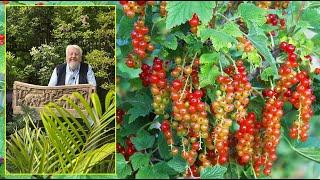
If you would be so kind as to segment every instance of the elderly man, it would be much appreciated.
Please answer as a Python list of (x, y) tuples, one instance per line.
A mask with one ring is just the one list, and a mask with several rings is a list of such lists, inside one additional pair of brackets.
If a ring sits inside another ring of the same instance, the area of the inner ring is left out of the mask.
[(96, 86), (96, 82), (93, 70), (92, 70), (91, 66), (83, 62), (82, 61), (82, 50), (79, 46), (75, 45), (68, 45), (66, 49), (66, 63), (59, 65), (55, 68), (53, 72), (49, 83), (48, 86), (72, 85), (79, 84), (91, 84), (95, 86)]

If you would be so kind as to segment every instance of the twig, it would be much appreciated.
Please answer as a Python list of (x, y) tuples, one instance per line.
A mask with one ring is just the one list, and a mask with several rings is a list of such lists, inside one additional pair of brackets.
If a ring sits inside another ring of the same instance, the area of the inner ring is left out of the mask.
[(264, 98), (263, 96), (256, 88), (252, 87), (253, 91), (255, 91), (263, 100)]
[(214, 9), (213, 10), (213, 16), (209, 23), (213, 29), (215, 28), (216, 14), (217, 9), (218, 5), (218, 1), (215, 2), (216, 5)]

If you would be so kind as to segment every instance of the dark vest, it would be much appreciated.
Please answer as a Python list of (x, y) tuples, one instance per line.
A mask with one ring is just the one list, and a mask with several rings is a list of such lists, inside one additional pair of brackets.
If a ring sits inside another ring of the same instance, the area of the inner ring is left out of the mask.
[[(67, 64), (65, 63), (60, 65), (59, 64), (56, 68), (57, 76), (57, 82), (56, 86), (66, 85), (65, 84), (66, 70)], [(86, 84), (88, 83), (87, 76), (88, 68), (88, 64), (86, 63), (81, 62), (80, 66), (79, 75), (79, 84)]]

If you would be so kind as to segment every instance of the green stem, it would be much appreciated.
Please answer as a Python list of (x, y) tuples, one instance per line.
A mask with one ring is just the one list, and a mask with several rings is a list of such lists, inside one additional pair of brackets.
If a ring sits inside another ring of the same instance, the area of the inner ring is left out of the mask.
[[(184, 94), (184, 92), (188, 83), (188, 82), (190, 75), (191, 74), (188, 74), (185, 84), (183, 90), (179, 99), (180, 102)], [(192, 68), (195, 59), (197, 55), (197, 52), (192, 60), (190, 67), (191, 66)], [(185, 61), (184, 62), (185, 64)]]
[(238, 73), (237, 66), (236, 68), (235, 60), (229, 55), (225, 53), (222, 54), (226, 55), (224, 56), (228, 58), (226, 59), (229, 59), (229, 62), (230, 60), (233, 65), (235, 69), (236, 73)]
[(270, 80), (271, 89), (274, 90), (273, 80), (271, 79), (272, 80), (268, 79)]
[(223, 71), (220, 58), (219, 59), (219, 64), (222, 75), (224, 76), (224, 71)]
[(154, 122), (150, 122), (146, 124), (141, 127), (140, 129), (143, 129), (149, 125), (153, 123)]
[(251, 164), (251, 168), (253, 172), (255, 180), (256, 178), (257, 180), (257, 177), (254, 169), (253, 166), (252, 162), (249, 164)]
[(252, 88), (254, 92), (255, 91), (262, 99), (264, 99), (263, 95), (255, 88)]
[(270, 31), (269, 33), (271, 41), (271, 49), (273, 50), (275, 46), (273, 36)]

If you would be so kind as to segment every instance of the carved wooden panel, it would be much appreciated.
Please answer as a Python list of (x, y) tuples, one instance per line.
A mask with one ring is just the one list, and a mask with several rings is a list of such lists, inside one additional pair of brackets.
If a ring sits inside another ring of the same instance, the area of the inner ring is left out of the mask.
[[(78, 92), (84, 96), (86, 100), (90, 103), (90, 94), (95, 91), (95, 87), (89, 84), (70, 85), (60, 86), (42, 86), (36, 85), (15, 81), (13, 87), (13, 114), (19, 114), (23, 113), (22, 108), (23, 106), (27, 106), (31, 108), (34, 108), (39, 111), (47, 104), (50, 102), (54, 102), (65, 108), (67, 110), (74, 115), (77, 115), (68, 103), (60, 99), (61, 97), (66, 96), (70, 96), (74, 92)], [(78, 105), (82, 109), (84, 109), (79, 101), (79, 100), (74, 99), (73, 102)]]

